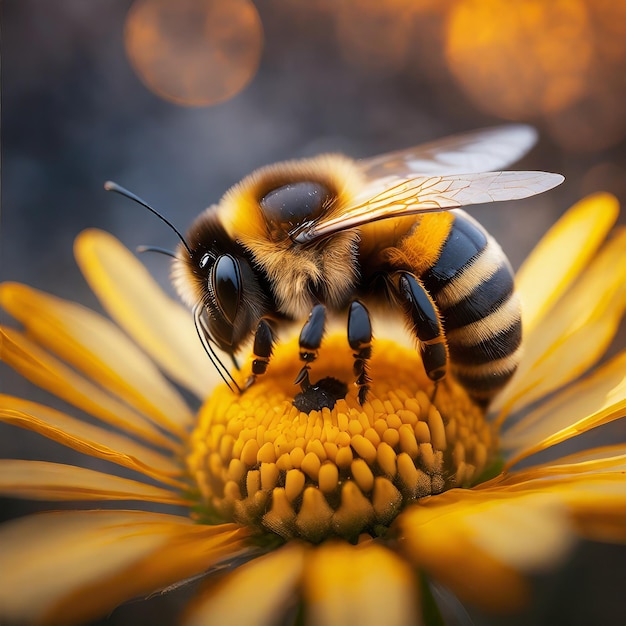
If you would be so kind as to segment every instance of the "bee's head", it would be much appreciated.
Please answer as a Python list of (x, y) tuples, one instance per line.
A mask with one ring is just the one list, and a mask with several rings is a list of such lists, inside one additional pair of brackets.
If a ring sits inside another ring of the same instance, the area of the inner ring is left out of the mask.
[(237, 384), (214, 351), (215, 346), (228, 353), (236, 364), (234, 355), (243, 340), (250, 336), (255, 324), (267, 309), (266, 298), (243, 248), (229, 237), (216, 216), (215, 207), (211, 207), (202, 213), (192, 225), (186, 239), (169, 220), (139, 197), (114, 182), (107, 181), (104, 189), (121, 194), (146, 208), (171, 228), (181, 240), (175, 253), (157, 247), (143, 246), (139, 249), (145, 251), (150, 250), (164, 253), (174, 258), (172, 273), (174, 283), (182, 299), (193, 308), (195, 322), (199, 337), (209, 357), (226, 383), (238, 388)]
[(209, 339), (218, 347), (232, 356), (253, 330), (254, 324), (267, 311), (266, 296), (243, 248), (229, 237), (219, 222), (214, 207), (210, 207), (201, 214), (192, 225), (187, 235), (187, 248), (182, 244), (178, 247), (172, 271), (173, 282), (182, 299), (196, 311), (196, 319)]

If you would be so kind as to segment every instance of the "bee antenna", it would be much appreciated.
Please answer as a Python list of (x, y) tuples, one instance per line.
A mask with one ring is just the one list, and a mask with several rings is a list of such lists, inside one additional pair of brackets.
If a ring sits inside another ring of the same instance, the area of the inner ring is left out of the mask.
[(112, 181), (107, 181), (104, 185), (105, 190), (115, 192), (132, 200), (150, 211), (155, 215), (173, 230), (183, 244), (190, 256), (193, 256), (190, 248), (183, 236), (173, 224), (157, 211), (136, 195), (123, 187)]
[(149, 246), (144, 245), (136, 247), (136, 253), (154, 252), (175, 258), (177, 258), (174, 252), (166, 249), (154, 246)]

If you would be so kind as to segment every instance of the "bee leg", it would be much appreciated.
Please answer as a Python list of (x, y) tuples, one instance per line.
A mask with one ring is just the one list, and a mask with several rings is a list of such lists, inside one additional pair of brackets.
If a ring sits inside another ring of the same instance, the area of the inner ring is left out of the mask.
[(313, 308), (306, 323), (304, 324), (299, 338), (300, 360), (305, 363), (295, 380), (293, 384), (299, 384), (304, 392), (311, 387), (309, 376), (310, 365), (317, 357), (319, 348), (324, 334), (325, 324), (325, 307), (320, 304), (316, 304)]
[(406, 313), (411, 322), (413, 329), (419, 341), (420, 352), (427, 377), (435, 383), (433, 398), (439, 384), (445, 377), (447, 372), (448, 352), (441, 320), (436, 305), (420, 281), (410, 273), (401, 272), (399, 278), (398, 293), (405, 306)]
[(354, 375), (357, 377), (355, 383), (358, 388), (358, 400), (361, 405), (365, 402), (369, 387), (370, 379), (367, 372), (367, 361), (371, 356), (371, 352), (372, 330), (370, 318), (366, 307), (361, 303), (355, 300), (351, 304), (349, 310), (347, 331), (349, 344), (354, 352), (353, 356), (355, 359), (353, 367)]
[(253, 351), (254, 359), (252, 363), (252, 374), (246, 382), (245, 389), (249, 388), (255, 381), (256, 377), (265, 373), (273, 351), (273, 347), (275, 340), (274, 333), (268, 320), (262, 318), (259, 322), (256, 329), (254, 337)]

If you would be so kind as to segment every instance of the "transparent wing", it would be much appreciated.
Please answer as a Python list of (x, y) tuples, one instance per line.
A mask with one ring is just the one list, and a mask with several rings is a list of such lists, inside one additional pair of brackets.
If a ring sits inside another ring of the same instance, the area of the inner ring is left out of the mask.
[(359, 165), (368, 180), (393, 176), (398, 177), (432, 174), (443, 175), (493, 171), (503, 169), (518, 160), (531, 149), (537, 139), (537, 133), (534, 128), (526, 125), (506, 125), (453, 136), (427, 144), (358, 161)]
[(344, 230), (379, 220), (416, 214), (447, 210), (469, 205), (520, 199), (535, 195), (553, 188), (563, 182), (564, 177), (558, 174), (533, 171), (510, 171), (427, 177), (415, 177), (402, 179), (391, 187), (363, 201), (358, 201), (354, 204), (342, 210), (341, 215), (304, 224), (290, 233), (293, 240), (299, 243), (304, 243)]

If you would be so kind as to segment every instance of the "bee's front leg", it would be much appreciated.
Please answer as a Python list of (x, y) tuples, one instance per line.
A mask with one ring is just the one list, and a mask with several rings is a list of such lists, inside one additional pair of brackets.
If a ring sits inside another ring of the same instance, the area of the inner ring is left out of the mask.
[(275, 342), (275, 336), (271, 326), (267, 319), (263, 318), (259, 321), (254, 337), (253, 352), (254, 359), (252, 363), (252, 374), (246, 382), (245, 389), (249, 388), (255, 381), (256, 377), (265, 373), (273, 351), (273, 346)]
[(358, 388), (358, 400), (361, 405), (365, 402), (369, 388), (370, 379), (367, 372), (367, 362), (371, 357), (371, 353), (372, 329), (369, 314), (365, 306), (356, 300), (351, 303), (348, 314), (348, 324), (347, 331), (349, 344), (354, 352), (353, 356), (355, 358), (353, 369), (354, 375), (358, 377), (355, 382)]
[(326, 313), (325, 308), (322, 304), (316, 304), (313, 308), (306, 323), (304, 324), (299, 338), (300, 360), (305, 363), (295, 380), (293, 384), (299, 384), (303, 392), (311, 387), (309, 376), (310, 364), (315, 361), (318, 355), (318, 351), (324, 334)]

